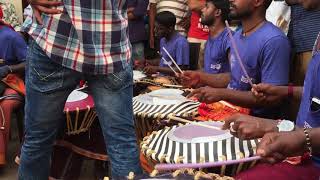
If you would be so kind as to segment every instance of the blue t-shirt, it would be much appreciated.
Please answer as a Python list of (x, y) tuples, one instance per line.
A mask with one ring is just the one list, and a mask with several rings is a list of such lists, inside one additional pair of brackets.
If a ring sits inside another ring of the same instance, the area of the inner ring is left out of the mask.
[[(276, 85), (284, 85), (288, 84), (289, 76), (290, 47), (288, 39), (280, 29), (269, 22), (265, 22), (262, 26), (250, 35), (246, 36), (242, 36), (242, 30), (237, 31), (234, 36), (240, 55), (246, 70), (253, 83), (257, 84), (260, 83), (266, 83)], [(244, 74), (234, 52), (233, 48), (231, 46), (230, 52), (231, 74), (231, 79), (228, 87), (232, 89), (244, 91), (250, 91), (251, 87), (249, 80)], [(276, 108), (272, 108), (268, 110), (259, 108), (260, 109), (253, 109), (251, 114), (262, 117), (277, 118), (282, 109)]]
[[(160, 52), (162, 57), (171, 64), (172, 63), (170, 58), (169, 57), (163, 49), (163, 47), (165, 48), (176, 62), (179, 65), (189, 65), (189, 44), (185, 37), (178, 33), (175, 33), (168, 42), (165, 38), (162, 38), (160, 41)], [(160, 61), (160, 67), (167, 67), (167, 66), (162, 58)], [(173, 63), (171, 67), (175, 67)]]
[[(311, 107), (311, 101), (313, 97), (320, 99), (320, 43), (319, 38), (316, 44), (318, 46), (308, 66), (304, 83), (303, 95), (301, 101), (300, 107), (297, 118), (296, 122), (297, 126), (302, 128), (304, 127), (311, 128), (315, 128), (320, 127), (320, 109), (318, 110), (312, 110)], [(316, 165), (320, 167), (320, 157), (312, 156), (314, 161)]]
[(221, 73), (230, 72), (230, 66), (228, 58), (228, 52), (230, 48), (230, 43), (227, 29), (225, 28), (223, 32), (222, 32), (216, 37), (209, 37), (209, 38), (206, 43), (204, 57), (204, 71), (207, 73), (212, 74), (216, 74)]
[(27, 49), (27, 45), (22, 36), (10, 28), (6, 26), (0, 26), (0, 57), (4, 62), (4, 64), (0, 64), (0, 66), (4, 65), (9, 65), (18, 64), (25, 61), (26, 59)]

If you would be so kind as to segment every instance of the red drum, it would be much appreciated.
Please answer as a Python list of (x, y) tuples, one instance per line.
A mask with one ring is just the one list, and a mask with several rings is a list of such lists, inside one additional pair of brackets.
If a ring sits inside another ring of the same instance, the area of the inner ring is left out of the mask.
[(66, 115), (66, 120), (67, 134), (70, 135), (78, 134), (86, 131), (90, 128), (97, 115), (94, 109), (94, 102), (92, 96), (84, 92), (76, 90), (74, 90), (69, 96), (65, 105), (64, 111)]

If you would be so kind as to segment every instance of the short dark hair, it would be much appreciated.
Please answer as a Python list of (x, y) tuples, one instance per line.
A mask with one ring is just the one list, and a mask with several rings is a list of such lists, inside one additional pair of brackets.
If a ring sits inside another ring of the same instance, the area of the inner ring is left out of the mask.
[(264, 5), (267, 10), (272, 2), (272, 0), (264, 0)]
[(216, 8), (221, 10), (222, 11), (222, 15), (223, 21), (228, 20), (229, 20), (230, 5), (229, 0), (207, 0), (207, 2), (210, 2), (214, 4)]
[(167, 11), (163, 11), (159, 13), (158, 12), (155, 18), (156, 22), (167, 27), (174, 27), (176, 24), (176, 19), (175, 15), (171, 12)]

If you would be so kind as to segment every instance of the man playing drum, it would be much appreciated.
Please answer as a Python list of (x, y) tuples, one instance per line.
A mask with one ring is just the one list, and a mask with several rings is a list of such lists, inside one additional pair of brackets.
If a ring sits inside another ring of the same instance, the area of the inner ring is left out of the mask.
[(229, 73), (230, 71), (229, 57), (230, 51), (230, 40), (228, 36), (228, 32), (226, 28), (225, 22), (228, 18), (230, 9), (229, 1), (225, 0), (207, 0), (205, 6), (202, 10), (201, 23), (208, 26), (210, 31), (210, 35), (207, 41), (205, 46), (204, 63), (204, 71), (210, 74)]
[(180, 34), (175, 30), (176, 18), (174, 14), (168, 11), (164, 11), (156, 14), (156, 32), (157, 36), (161, 37), (160, 44), (160, 52), (161, 60), (153, 62), (149, 61), (150, 65), (145, 67), (145, 72), (148, 74), (153, 74), (158, 72), (171, 75), (175, 75), (174, 72), (167, 66), (170, 66), (175, 69), (176, 72), (179, 72), (174, 64), (171, 59), (172, 58), (181, 69), (187, 69), (189, 65), (189, 44), (184, 36)]
[[(227, 119), (224, 128), (232, 130), (232, 134), (243, 139), (259, 138), (263, 137), (257, 152), (260, 155), (272, 163), (280, 162), (272, 166), (270, 165), (261, 164), (246, 172), (238, 176), (239, 179), (262, 179), (289, 179), (291, 180), (304, 178), (305, 179), (319, 179), (320, 173), (320, 159), (318, 146), (319, 142), (318, 138), (320, 123), (320, 103), (319, 99), (320, 95), (319, 91), (320, 85), (319, 77), (320, 71), (320, 40), (319, 36), (314, 46), (313, 57), (307, 70), (304, 87), (273, 86), (268, 84), (259, 84), (254, 86), (253, 91), (259, 101), (264, 101), (264, 103), (272, 103), (282, 101), (287, 98), (291, 100), (301, 99), (301, 103), (296, 122), (296, 127), (294, 127), (294, 123), (286, 120), (283, 120), (278, 122), (267, 119), (258, 118), (250, 116), (236, 115)], [(309, 10), (320, 10), (320, 2), (317, 0), (301, 0), (303, 7)], [(281, 162), (285, 157), (290, 156), (302, 155), (306, 152), (313, 156), (307, 156), (296, 162), (299, 165), (293, 165), (286, 162)]]
[(66, 0), (60, 1), (38, 0), (29, 0), (33, 10), (33, 16), (26, 19), (24, 26), (24, 31), (31, 35), (31, 39), (27, 58), (26, 89), (26, 99), (25, 140), (21, 152), (19, 171), (19, 179), (33, 180), (40, 179), (49, 179), (50, 155), (58, 129), (63, 121), (63, 108), (68, 96), (82, 78), (88, 82), (89, 89), (93, 97), (96, 109), (105, 140), (108, 154), (112, 165), (111, 169), (113, 178), (126, 175), (130, 172), (141, 173), (141, 169), (139, 161), (139, 155), (133, 121), (132, 100), (132, 68), (130, 64), (131, 52), (131, 46), (129, 41), (127, 27), (128, 23), (127, 16), (127, 2), (114, 0), (92, 1), (84, 0), (72, 1)]
[[(230, 15), (234, 18), (240, 19), (242, 24), (242, 28), (234, 34), (235, 45), (239, 50), (238, 54), (235, 47), (231, 47), (230, 54), (231, 72), (214, 75), (210, 75), (199, 72), (184, 72), (181, 76), (182, 81), (185, 86), (202, 88), (197, 89), (191, 94), (203, 102), (210, 103), (224, 100), (240, 106), (252, 108), (251, 113), (258, 116), (279, 117), (279, 107), (273, 108), (263, 108), (256, 102), (255, 98), (250, 91), (252, 83), (258, 83), (262, 82), (277, 85), (284, 85), (288, 84), (289, 69), (290, 49), (289, 41), (283, 32), (271, 23), (266, 21), (265, 16), (266, 11), (272, 0), (260, 0), (256, 1), (250, 0), (230, 0)], [(202, 87), (203, 86), (212, 86), (210, 87)]]

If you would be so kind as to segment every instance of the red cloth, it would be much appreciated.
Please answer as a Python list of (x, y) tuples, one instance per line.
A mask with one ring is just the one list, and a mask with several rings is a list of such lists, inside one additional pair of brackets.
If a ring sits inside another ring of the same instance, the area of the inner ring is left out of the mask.
[(14, 74), (9, 74), (4, 78), (2, 79), (2, 83), (3, 82), (8, 85), (8, 86), (16, 91), (21, 94), (25, 96), (26, 95), (25, 90), (25, 86), (24, 82), (18, 75)]
[(3, 12), (1, 6), (0, 7), (0, 19), (4, 18), (3, 17)]
[(192, 11), (190, 26), (189, 33), (188, 32), (188, 37), (193, 38), (207, 40), (209, 35), (209, 30), (208, 28), (204, 28), (206, 27), (200, 23), (200, 16), (198, 12)]
[[(216, 103), (208, 104), (202, 103), (198, 108), (199, 117), (196, 117), (197, 120), (207, 121), (208, 120), (216, 120), (220, 121), (232, 115), (237, 113), (248, 114), (250, 113), (250, 110), (246, 108), (244, 108), (237, 106), (231, 104), (228, 106), (224, 104), (220, 102), (214, 102)], [(229, 107), (229, 106), (233, 106), (231, 107), (233, 108)]]
[(236, 180), (271, 180), (269, 179), (276, 180), (319, 180), (320, 174), (320, 168), (315, 166), (310, 158), (309, 159), (303, 160), (301, 164), (295, 165), (290, 164), (286, 162), (278, 163), (273, 165), (269, 164), (259, 164), (252, 168), (243, 172), (242, 172), (235, 177)]

